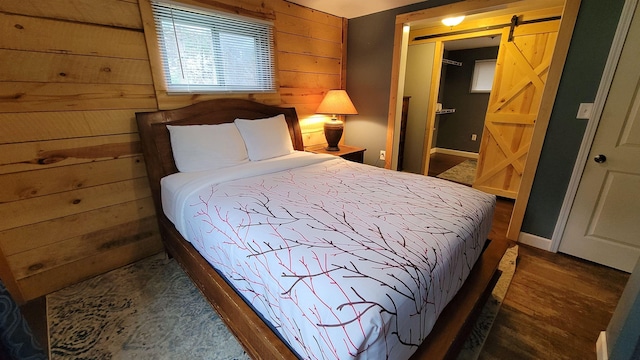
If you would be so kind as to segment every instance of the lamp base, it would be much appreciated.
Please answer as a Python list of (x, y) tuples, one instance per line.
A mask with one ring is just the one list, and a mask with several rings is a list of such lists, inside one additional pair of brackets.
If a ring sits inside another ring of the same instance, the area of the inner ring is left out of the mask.
[(327, 151), (340, 151), (338, 144), (342, 136), (343, 130), (343, 122), (332, 119), (332, 121), (324, 123), (324, 132), (326, 140), (328, 145), (326, 148)]

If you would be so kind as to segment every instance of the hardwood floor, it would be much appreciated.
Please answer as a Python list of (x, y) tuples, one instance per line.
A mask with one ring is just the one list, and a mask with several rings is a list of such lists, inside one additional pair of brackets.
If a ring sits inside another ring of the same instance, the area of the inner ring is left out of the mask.
[(431, 176), (435, 176), (451, 168), (468, 159), (469, 158), (459, 156), (443, 154), (431, 154), (430, 159), (428, 175)]
[[(601, 331), (605, 330), (627, 281), (629, 274), (563, 254), (550, 252), (519, 244), (519, 256), (515, 274), (500, 310), (481, 353), (480, 359), (596, 359), (596, 341)], [(499, 198), (489, 239), (504, 241), (513, 205), (513, 200)]]
[[(525, 359), (596, 359), (596, 342), (600, 332), (605, 330), (628, 279), (629, 274), (567, 255), (548, 252), (519, 243), (519, 256), (514, 277), (479, 358), (484, 360)], [(493, 224), (489, 238), (495, 241), (507, 241), (506, 234), (513, 207), (513, 199), (498, 198)], [(429, 175), (435, 176), (462, 162), (467, 158), (451, 155), (435, 154), (430, 157)]]
[[(601, 332), (606, 329), (630, 274), (566, 255), (545, 251), (519, 243), (519, 254), (515, 274), (480, 356), (481, 360), (525, 359), (596, 359), (596, 341)], [(513, 208), (513, 199), (498, 198), (489, 240), (498, 241), (508, 241), (506, 235)], [(435, 176), (462, 162), (467, 158), (452, 155), (434, 154), (430, 158), (429, 175)]]

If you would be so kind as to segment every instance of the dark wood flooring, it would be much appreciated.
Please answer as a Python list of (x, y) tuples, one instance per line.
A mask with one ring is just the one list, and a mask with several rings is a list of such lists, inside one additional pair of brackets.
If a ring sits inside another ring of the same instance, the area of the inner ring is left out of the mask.
[(431, 176), (436, 176), (441, 173), (451, 168), (468, 159), (469, 158), (459, 156), (443, 154), (431, 154), (428, 175)]
[[(596, 359), (596, 342), (600, 332), (606, 329), (630, 274), (566, 255), (548, 252), (519, 243), (519, 255), (514, 277), (479, 358), (483, 360), (526, 359)], [(489, 239), (507, 242), (506, 235), (513, 206), (513, 200), (499, 198)], [(436, 154), (431, 157), (429, 175), (434, 176), (466, 160), (462, 157)]]
[(519, 245), (519, 255), (515, 275), (482, 351), (480, 359), (596, 359), (596, 341), (601, 331), (605, 330), (628, 278), (628, 274), (561, 254), (552, 253), (523, 245)]

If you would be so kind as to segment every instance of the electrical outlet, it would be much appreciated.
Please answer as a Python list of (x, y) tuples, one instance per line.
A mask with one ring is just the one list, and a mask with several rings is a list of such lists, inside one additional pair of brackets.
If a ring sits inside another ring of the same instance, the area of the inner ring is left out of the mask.
[(478, 140), (477, 139), (477, 134), (472, 134), (471, 136), (471, 140), (474, 141)]
[(386, 160), (386, 151), (384, 150), (380, 150), (380, 152), (379, 159), (382, 160)]

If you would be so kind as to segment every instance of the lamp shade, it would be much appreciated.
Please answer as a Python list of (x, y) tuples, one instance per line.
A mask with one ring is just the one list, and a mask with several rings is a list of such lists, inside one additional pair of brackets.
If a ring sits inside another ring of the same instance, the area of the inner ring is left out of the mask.
[(349, 97), (345, 90), (329, 90), (318, 107), (316, 113), (320, 114), (341, 115), (354, 115), (358, 113), (352, 102)]
[(336, 115), (354, 115), (358, 113), (345, 90), (329, 90), (323, 99), (316, 111), (319, 114), (328, 114), (332, 115), (332, 120), (324, 123), (324, 133), (328, 145), (326, 148), (327, 151), (340, 151), (338, 144), (342, 136), (344, 126), (342, 121), (338, 120)]

